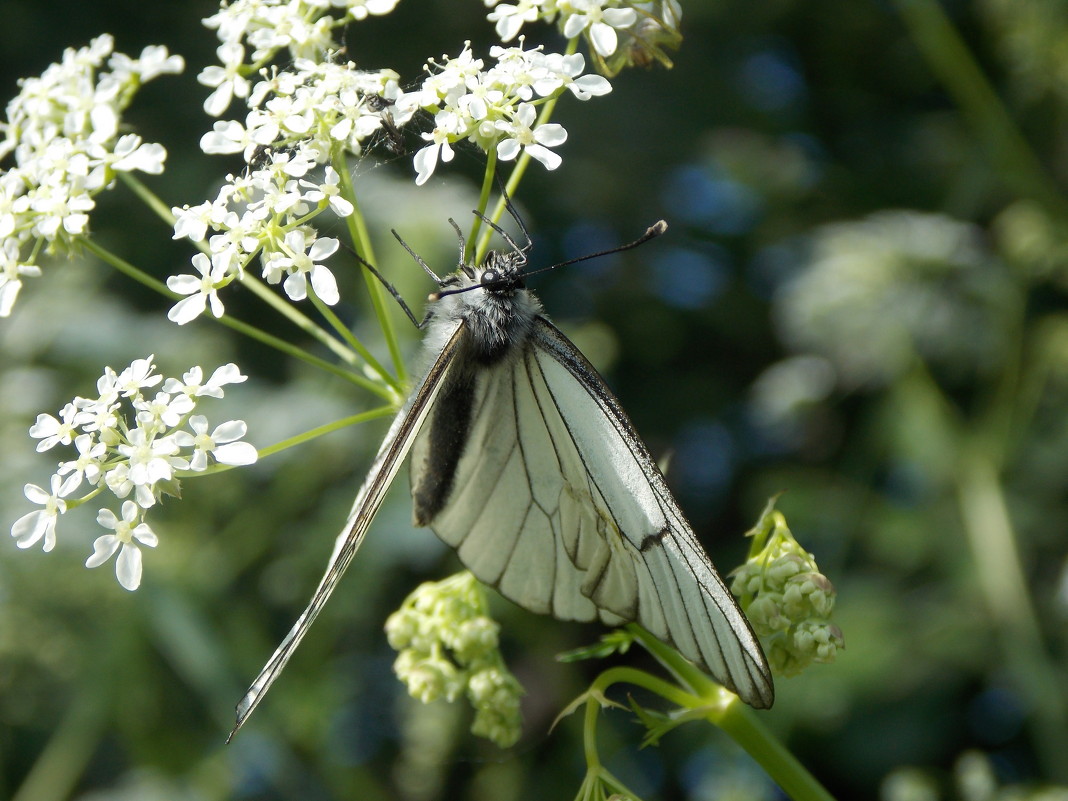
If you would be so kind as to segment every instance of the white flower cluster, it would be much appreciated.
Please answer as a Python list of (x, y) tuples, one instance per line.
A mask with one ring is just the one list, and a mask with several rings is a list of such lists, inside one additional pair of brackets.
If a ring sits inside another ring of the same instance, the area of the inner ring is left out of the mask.
[(214, 201), (173, 209), (176, 219), (174, 237), (207, 242), (209, 255), (197, 254), (192, 261), (196, 274), (173, 276), (167, 282), (171, 290), (186, 296), (168, 312), (171, 320), (183, 325), (209, 309), (217, 318), (225, 312), (217, 291), (241, 276), (249, 263), (258, 256), (265, 281), (282, 285), (291, 301), (306, 298), (309, 282), (317, 297), (332, 306), (340, 300), (334, 275), (322, 262), (340, 246), (336, 239), (319, 237), (309, 221), (327, 208), (340, 218), (353, 214), (354, 206), (341, 195), (340, 176), (332, 166), (323, 166), (339, 148), (359, 155), (366, 140), (379, 132), (388, 116), (389, 125), (402, 125), (410, 118), (391, 104), (400, 94), (397, 74), (391, 71), (360, 71), (351, 63), (315, 62), (301, 59), (288, 71), (274, 73), (260, 81), (247, 99), (251, 108), (243, 123), (234, 120), (220, 121), (200, 140), (203, 151), (214, 154), (241, 153), (250, 166), (242, 176), (229, 175)]
[(811, 664), (833, 662), (839, 649), (845, 647), (841, 630), (830, 622), (835, 603), (836, 593), (831, 581), (819, 571), (813, 555), (803, 550), (790, 531), (782, 514), (769, 506), (753, 531), (767, 538), (765, 546), (734, 573), (732, 587), (764, 647), (771, 668), (777, 675), (790, 676), (798, 674)]
[(113, 38), (106, 35), (94, 39), (88, 47), (66, 50), (60, 63), (50, 65), (40, 76), (21, 80), (19, 94), (7, 105), (6, 120), (0, 124), (0, 160), (13, 155), (14, 165), (0, 171), (0, 317), (9, 315), (22, 285), (22, 278), (41, 275), (36, 260), (43, 247), (54, 248), (88, 232), (89, 212), (95, 207), (94, 195), (113, 185), (116, 172), (137, 170), (154, 174), (162, 173), (166, 154), (162, 145), (144, 142), (134, 133), (119, 134), (123, 113), (142, 84), (162, 74), (181, 72), (185, 65), (179, 56), (170, 55), (163, 46), (146, 47), (137, 59), (113, 51)]
[[(41, 541), (46, 552), (55, 547), (57, 516), (107, 490), (122, 500), (133, 494), (134, 500), (122, 503), (121, 518), (108, 509), (101, 509), (96, 521), (113, 532), (97, 539), (86, 566), (97, 567), (118, 551), (117, 578), (125, 589), (136, 590), (141, 580), (141, 558), (138, 544), (154, 548), (158, 539), (143, 520), (145, 512), (165, 494), (174, 494), (177, 487), (176, 470), (205, 471), (211, 461), (228, 465), (246, 465), (257, 461), (256, 448), (239, 440), (247, 433), (244, 421), (228, 421), (210, 431), (206, 416), (193, 413), (201, 398), (223, 398), (223, 386), (247, 380), (233, 363), (217, 368), (205, 382), (201, 367), (192, 367), (180, 380), (156, 374), (151, 357), (136, 360), (119, 374), (109, 367), (97, 382), (97, 398), (76, 397), (61, 410), (58, 417), (41, 413), (29, 433), (38, 440), (39, 453), (59, 445), (75, 447), (77, 457), (60, 463), (48, 490), (27, 483), (25, 497), (42, 507), (23, 516), (12, 525), (11, 533), (20, 548), (28, 548)], [(67, 500), (84, 482), (94, 487), (84, 498)], [(145, 391), (161, 385), (154, 395)]]
[(616, 74), (626, 63), (647, 66), (650, 57), (661, 59), (656, 51), (661, 43), (676, 46), (681, 39), (678, 30), (681, 19), (681, 7), (677, 0), (519, 0), (512, 2), (485, 0), (485, 5), (493, 9), (488, 16), (501, 40), (507, 42), (517, 36), (524, 24), (540, 20), (549, 23), (555, 23), (562, 34), (569, 40), (582, 35), (587, 39), (598, 68), (610, 75)]
[(521, 733), (520, 700), (522, 688), (506, 667), (498, 648), (498, 624), (487, 615), (484, 593), (474, 576), (466, 570), (440, 582), (428, 582), (420, 585), (388, 619), (385, 626), (389, 643), (399, 653), (393, 666), (398, 678), (406, 684), (411, 695), (426, 704), (443, 697), (451, 703), (465, 692), (475, 711), (471, 732), (507, 748), (517, 741)]
[[(319, 59), (325, 54), (339, 49), (332, 32), (353, 20), (363, 20), (369, 15), (390, 14), (399, 0), (236, 0), (222, 5), (217, 13), (203, 20), (206, 27), (216, 30), (221, 44), (217, 51), (222, 66), (207, 66), (198, 77), (199, 82), (214, 89), (205, 102), (205, 111), (213, 116), (222, 115), (234, 97), (247, 98), (250, 86), (247, 76), (254, 73), (283, 49), (287, 49), (291, 59)], [(246, 45), (252, 48), (249, 63), (245, 63)]]
[(398, 108), (419, 108), (434, 114), (434, 129), (421, 135), (429, 143), (414, 156), (418, 184), (424, 184), (434, 171), (438, 161), (449, 162), (454, 155), (450, 144), (463, 140), (471, 141), (487, 153), (494, 148), (500, 160), (512, 160), (523, 150), (551, 170), (559, 166), (561, 158), (549, 148), (563, 143), (567, 136), (563, 126), (553, 123), (537, 125), (535, 106), (567, 89), (580, 101), (606, 94), (612, 89), (610, 83), (600, 75), (582, 75), (585, 65), (582, 54), (563, 55), (514, 47), (492, 47), (489, 53), (496, 63), (484, 71), (484, 60), (474, 58), (468, 41), (460, 56), (427, 63), (428, 76), (417, 91), (403, 94), (397, 101)]

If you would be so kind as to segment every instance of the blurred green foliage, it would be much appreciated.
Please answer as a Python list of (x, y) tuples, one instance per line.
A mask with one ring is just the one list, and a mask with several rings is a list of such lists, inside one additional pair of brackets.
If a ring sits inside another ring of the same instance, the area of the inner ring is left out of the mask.
[[(683, 41), (672, 71), (623, 72), (609, 97), (557, 110), (570, 133), (559, 172), (530, 171), (520, 195), (540, 265), (630, 239), (659, 216), (671, 222), (670, 235), (632, 254), (539, 277), (535, 287), (548, 310), (601, 367), (656, 455), (674, 452), (668, 479), (723, 572), (743, 557), (742, 533), (775, 491), (794, 532), (835, 584), (847, 648), (835, 663), (780, 682), (768, 723), (838, 798), (996, 798), (1004, 787), (1068, 783), (1066, 493), (1068, 482), (1068, 317), (1065, 313), (1068, 202), (1068, 11), (1062, 0), (698, 1), (684, 2)], [(471, 740), (460, 708), (415, 704), (393, 678), (382, 623), (418, 581), (447, 575), (456, 560), (429, 532), (411, 529), (405, 481), (399, 481), (345, 581), (250, 727), (225, 748), (234, 702), (306, 601), (384, 427), (372, 424), (206, 482), (192, 481), (154, 524), (161, 537), (137, 594), (125, 593), (106, 572), (83, 569), (94, 526), (69, 526), (54, 553), (18, 552), (8, 539), (0, 551), (0, 799), (63, 799), (568, 799), (582, 774), (578, 723), (550, 724), (596, 667), (556, 664), (554, 654), (597, 638), (600, 629), (559, 624), (498, 603), (505, 653), (526, 690), (524, 739), (508, 752)], [(253, 378), (226, 398), (259, 446), (358, 410), (367, 398), (204, 322), (178, 330), (162, 317), (166, 302), (94, 266), (77, 262), (28, 284), (13, 317), (0, 323), (0, 519), (22, 514), (21, 485), (47, 476), (52, 461), (35, 457), (26, 429), (39, 411), (53, 412), (101, 372), (152, 352), (165, 371), (236, 360)], [(106, 30), (128, 54), (158, 42), (187, 57), (187, 74), (149, 85), (129, 116), (145, 138), (168, 147), (170, 169), (150, 185), (170, 204), (199, 203), (236, 163), (200, 155), (196, 143), (208, 124), (195, 74), (213, 60), (214, 38), (198, 24), (215, 5), (5, 1), (0, 29), (0, 89), (13, 96), (16, 82)], [(615, 775), (650, 798), (774, 798), (756, 767), (724, 737), (697, 727), (674, 730), (659, 747), (637, 751), (638, 732), (624, 713), (607, 713), (600, 752)], [(417, 192), (408, 160), (358, 166), (384, 269), (409, 299), (426, 292), (425, 279), (387, 235), (394, 226), (435, 265), (455, 258), (447, 217), (465, 215), (478, 160), (464, 155)], [(393, 15), (351, 28), (347, 48), (359, 64), (416, 77), (425, 57), (493, 40), (480, 2), (404, 0)], [(126, 193), (107, 194), (92, 226), (102, 242), (162, 278), (188, 262), (187, 248)], [(961, 754), (985, 752), (985, 783), (961, 780)], [(237, 296), (227, 307), (266, 326), (256, 305)], [(341, 310), (360, 327), (361, 308)]]

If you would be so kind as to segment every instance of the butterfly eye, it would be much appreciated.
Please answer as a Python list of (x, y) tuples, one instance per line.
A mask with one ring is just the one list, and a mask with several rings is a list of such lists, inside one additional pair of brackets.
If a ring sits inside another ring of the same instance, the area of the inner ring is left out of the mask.
[(489, 269), (484, 271), (480, 281), (483, 286), (491, 286), (501, 282), (501, 275), (497, 270)]

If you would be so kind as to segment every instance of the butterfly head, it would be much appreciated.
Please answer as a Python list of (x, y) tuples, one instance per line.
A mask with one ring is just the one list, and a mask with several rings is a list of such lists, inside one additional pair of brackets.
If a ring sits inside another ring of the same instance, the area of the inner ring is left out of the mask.
[(509, 295), (518, 290), (525, 288), (523, 271), (527, 263), (526, 252), (517, 250), (508, 252), (496, 251), (489, 252), (474, 274), (477, 284), (490, 293), (500, 295)]

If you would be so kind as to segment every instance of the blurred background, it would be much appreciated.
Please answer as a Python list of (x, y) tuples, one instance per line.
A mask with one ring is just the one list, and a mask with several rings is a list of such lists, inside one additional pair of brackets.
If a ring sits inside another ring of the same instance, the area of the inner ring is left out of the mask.
[[(536, 277), (534, 287), (552, 316), (601, 369), (657, 457), (673, 453), (668, 480), (722, 573), (742, 561), (747, 530), (771, 494), (840, 594), (836, 616), (848, 646), (836, 662), (778, 682), (776, 707), (760, 716), (837, 798), (905, 799), (1022, 797), (1068, 783), (1066, 500), (1068, 481), (1068, 237), (1068, 6), (1060, 0), (769, 0), (689, 0), (674, 70), (625, 71), (608, 97), (560, 103), (555, 118), (570, 131), (559, 171), (532, 166), (517, 198), (535, 240), (535, 267), (631, 240), (659, 217), (670, 221), (669, 234), (635, 252)], [(451, 574), (457, 560), (429, 531), (412, 529), (406, 479), (398, 481), (351, 570), (268, 699), (232, 745), (223, 746), (238, 698), (307, 601), (386, 425), (383, 421), (326, 437), (243, 470), (183, 484), (183, 499), (152, 513), (161, 546), (145, 555), (145, 580), (136, 594), (121, 590), (110, 571), (82, 567), (98, 530), (89, 513), (62, 518), (57, 550), (19, 552), (10, 538), (0, 539), (0, 798), (28, 801), (266, 799), (534, 799), (574, 797), (584, 770), (578, 719), (549, 724), (602, 665), (559, 665), (555, 654), (595, 640), (602, 630), (537, 618), (496, 598), (505, 654), (526, 689), (524, 739), (507, 752), (471, 738), (464, 708), (414, 703), (393, 677), (383, 621), (419, 582)], [(45, 483), (57, 457), (35, 454), (26, 430), (39, 412), (54, 412), (103, 372), (153, 352), (164, 375), (236, 360), (251, 378), (208, 411), (212, 420), (243, 418), (257, 447), (369, 407), (373, 399), (203, 320), (179, 329), (163, 317), (169, 303), (85, 258), (27, 281), (12, 318), (0, 321), (0, 520), (7, 526), (26, 511), (23, 483)], [(139, 133), (169, 150), (168, 172), (146, 181), (170, 205), (205, 201), (239, 161), (202, 155), (196, 143), (209, 126), (195, 74), (214, 61), (215, 36), (199, 24), (216, 4), (2, 0), (0, 8), (0, 96), (99, 33), (112, 32), (122, 53), (160, 42), (187, 59), (187, 73), (148, 84), (126, 117)], [(387, 233), (394, 226), (433, 264), (452, 264), (456, 242), (445, 219), (469, 213), (482, 163), (467, 151), (416, 190), (409, 157), (355, 165), (383, 269), (418, 310), (428, 282)], [(723, 734), (692, 723), (645, 750), (630, 712), (605, 713), (600, 751), (609, 768), (647, 799), (770, 799), (780, 797), (755, 764)], [(365, 68), (390, 67), (414, 81), (427, 57), (494, 42), (481, 2), (403, 0), (394, 13), (349, 28), (348, 56)], [(91, 225), (100, 242), (160, 278), (185, 270), (192, 251), (122, 188), (102, 195)], [(358, 273), (346, 274), (337, 255), (345, 319), (363, 331)], [(231, 294), (227, 311), (296, 338), (247, 295)], [(402, 324), (410, 354), (419, 337)]]

